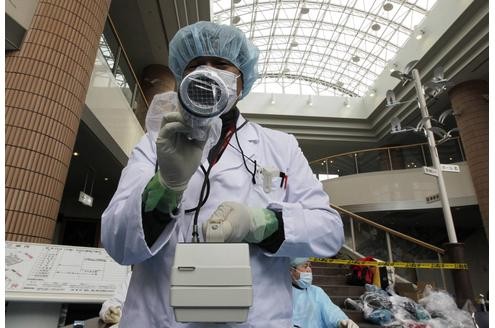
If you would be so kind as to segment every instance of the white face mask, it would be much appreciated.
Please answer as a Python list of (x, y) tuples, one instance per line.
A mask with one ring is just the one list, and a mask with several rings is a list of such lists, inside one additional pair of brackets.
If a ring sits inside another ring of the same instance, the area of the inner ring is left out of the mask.
[(299, 272), (300, 276), (300, 278), (296, 281), (298, 286), (304, 289), (308, 288), (312, 283), (312, 273), (310, 272)]
[(231, 109), (237, 100), (237, 79), (240, 75), (227, 71), (208, 66), (202, 65), (184, 77), (179, 86), (179, 98), (186, 111), (190, 115), (198, 120), (217, 117)]

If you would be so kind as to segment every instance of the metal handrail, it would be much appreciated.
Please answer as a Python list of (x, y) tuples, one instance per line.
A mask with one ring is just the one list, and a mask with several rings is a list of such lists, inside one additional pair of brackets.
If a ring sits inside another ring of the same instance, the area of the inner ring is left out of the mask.
[(138, 79), (134, 71), (128, 56), (126, 52), (118, 35), (117, 31), (113, 22), (109, 14), (108, 16), (108, 20), (109, 24), (122, 52), (127, 63), (130, 71), (136, 83), (136, 85), (139, 91), (146, 106), (146, 108), (149, 108), (149, 105), (144, 94), (143, 90), (142, 90)]
[(371, 220), (344, 209), (334, 204), (330, 204), (330, 206), (339, 212), (346, 214), (355, 219), (359, 221), (372, 226), (385, 232), (393, 235), (397, 237), (413, 243), (417, 245), (431, 250), (439, 254), (444, 254), (445, 250), (438, 247), (415, 238), (404, 234), (400, 232), (382, 225)]
[[(359, 153), (363, 153), (375, 151), (387, 150), (394, 149), (407, 148), (411, 148), (424, 145), (424, 146), (428, 146), (427, 142), (423, 143), (419, 143), (406, 145), (383, 147), (368, 149), (353, 151), (339, 154), (326, 157), (315, 160), (309, 162), (310, 166), (312, 164), (319, 163), (326, 160), (332, 159), (349, 155), (353, 155)], [(449, 140), (461, 139), (458, 137), (454, 137), (450, 139)]]

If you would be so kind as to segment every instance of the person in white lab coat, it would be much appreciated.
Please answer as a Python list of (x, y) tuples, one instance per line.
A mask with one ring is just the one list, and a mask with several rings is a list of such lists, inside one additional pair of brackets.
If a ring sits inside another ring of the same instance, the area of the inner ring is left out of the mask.
[[(99, 316), (102, 321), (108, 324), (118, 324), (122, 315), (122, 310), (126, 297), (128, 288), (132, 273), (132, 271), (129, 271), (125, 279), (115, 291), (111, 298), (108, 299), (103, 303), (99, 313)], [(111, 327), (118, 327), (115, 325)]]
[[(198, 218), (199, 228), (210, 222), (222, 224), (226, 242), (248, 242), (253, 282), (253, 303), (249, 311), (247, 322), (239, 324), (211, 324), (212, 327), (254, 327), (271, 328), (290, 327), (292, 315), (292, 290), (289, 271), (290, 257), (305, 256), (329, 257), (334, 255), (343, 244), (343, 229), (341, 219), (337, 212), (329, 207), (329, 199), (321, 184), (314, 176), (295, 138), (288, 134), (264, 128), (243, 118), (235, 105), (237, 100), (247, 95), (257, 77), (258, 50), (238, 28), (207, 22), (199, 22), (180, 29), (171, 42), (169, 49), (169, 66), (179, 82), (187, 75), (200, 69), (217, 72), (237, 94), (221, 116), (222, 128), (218, 144), (205, 151), (205, 142), (190, 137), (194, 129), (185, 122), (185, 116), (179, 112), (165, 113), (161, 126), (149, 130), (134, 149), (122, 174), (118, 188), (102, 218), (102, 242), (109, 254), (120, 264), (134, 264), (133, 278), (130, 284), (120, 327), (210, 327), (210, 324), (180, 324), (175, 321), (170, 303), (170, 274), (176, 243), (191, 240), (194, 212), (199, 208)], [(275, 168), (280, 174), (273, 177), (267, 191), (263, 188), (260, 168)], [(161, 96), (177, 99), (175, 94), (154, 96), (150, 111), (158, 104)], [(201, 188), (205, 186), (206, 190), (199, 204)], [(196, 236), (204, 242), (203, 232)]]

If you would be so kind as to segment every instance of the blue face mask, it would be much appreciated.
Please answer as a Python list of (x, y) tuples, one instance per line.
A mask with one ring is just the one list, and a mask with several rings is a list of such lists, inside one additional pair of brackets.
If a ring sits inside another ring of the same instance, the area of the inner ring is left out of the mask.
[(308, 288), (312, 283), (312, 273), (310, 272), (300, 272), (300, 277), (297, 281), (298, 286), (304, 289)]

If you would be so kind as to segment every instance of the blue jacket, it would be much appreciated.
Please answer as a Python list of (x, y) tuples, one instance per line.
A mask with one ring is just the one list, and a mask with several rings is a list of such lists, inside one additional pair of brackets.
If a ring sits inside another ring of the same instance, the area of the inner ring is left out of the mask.
[(344, 312), (330, 300), (329, 296), (319, 287), (312, 285), (306, 289), (299, 289), (295, 287), (292, 288), (293, 302), (293, 325), (302, 328), (339, 328), (339, 322), (348, 318)]

